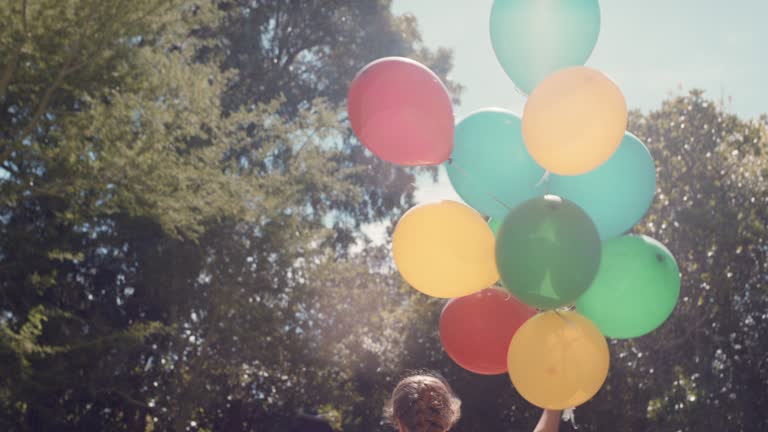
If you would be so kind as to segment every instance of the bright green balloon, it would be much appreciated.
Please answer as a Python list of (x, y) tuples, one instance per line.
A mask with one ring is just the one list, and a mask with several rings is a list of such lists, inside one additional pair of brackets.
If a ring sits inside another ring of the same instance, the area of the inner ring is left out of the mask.
[(454, 147), (446, 168), (451, 184), (464, 201), (479, 212), (494, 218), (503, 219), (510, 209), (531, 198), (543, 195), (543, 188), (538, 185), (545, 172), (530, 156), (523, 142), (520, 117), (506, 109), (488, 108), (473, 112), (459, 122), (455, 129)]
[(495, 0), (491, 11), (490, 24), (491, 41), (498, 60), (505, 71), (519, 89), (528, 94), (547, 76), (554, 72), (567, 67), (584, 65), (591, 54), (596, 43), (600, 29), (600, 9), (597, 0)]
[(595, 323), (605, 336), (613, 338), (633, 338), (649, 333), (658, 327), (669, 317), (676, 305), (680, 290), (680, 275), (677, 263), (668, 249), (659, 242), (649, 237), (631, 235), (612, 239), (603, 242), (603, 254), (601, 264), (596, 277), (589, 289), (578, 300), (576, 304), (577, 310)]
[(648, 150), (636, 136), (626, 132), (622, 142), (608, 161), (588, 173), (575, 176), (562, 176), (551, 174), (549, 180), (549, 191), (554, 194), (573, 201), (585, 210), (597, 227), (601, 240), (619, 236), (636, 224), (645, 214), (652, 203), (656, 187), (656, 174), (654, 162)]
[(505, 219), (496, 237), (496, 261), (504, 286), (523, 303), (542, 309), (551, 309), (571, 304), (584, 293), (590, 285), (598, 269), (601, 253), (601, 244), (596, 228), (586, 213), (574, 203), (551, 195), (527, 201), (511, 211)]

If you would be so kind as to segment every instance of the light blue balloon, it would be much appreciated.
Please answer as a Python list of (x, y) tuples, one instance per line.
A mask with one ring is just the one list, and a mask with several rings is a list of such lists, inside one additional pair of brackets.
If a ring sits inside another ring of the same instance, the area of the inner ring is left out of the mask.
[(449, 178), (455, 190), (464, 201), (479, 212), (492, 218), (502, 220), (511, 209), (528, 199), (543, 195), (544, 189), (539, 183), (545, 171), (532, 159), (523, 142), (520, 117), (505, 109), (489, 108), (476, 111), (460, 121), (455, 128), (454, 148), (446, 167)]
[(598, 0), (495, 0), (491, 11), (490, 28), (492, 46), (502, 67), (518, 88), (528, 94), (547, 76), (566, 67), (584, 65), (591, 54), (596, 43), (600, 29), (600, 11)]
[(569, 176), (550, 175), (548, 188), (550, 193), (569, 199), (584, 209), (596, 225), (601, 239), (605, 240), (622, 234), (634, 226), (646, 213), (652, 202), (656, 187), (656, 174), (654, 162), (648, 150), (636, 136), (627, 132), (620, 145), (611, 158), (594, 170), (581, 175)]

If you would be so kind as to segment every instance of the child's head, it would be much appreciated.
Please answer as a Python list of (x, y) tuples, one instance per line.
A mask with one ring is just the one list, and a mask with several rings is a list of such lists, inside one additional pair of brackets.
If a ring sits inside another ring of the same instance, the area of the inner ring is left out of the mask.
[(406, 377), (399, 382), (393, 391), (392, 395), (385, 408), (385, 413), (391, 424), (400, 429), (401, 432), (441, 432), (448, 431), (459, 419), (461, 402), (453, 392), (449, 384), (441, 375), (431, 372), (423, 372)]

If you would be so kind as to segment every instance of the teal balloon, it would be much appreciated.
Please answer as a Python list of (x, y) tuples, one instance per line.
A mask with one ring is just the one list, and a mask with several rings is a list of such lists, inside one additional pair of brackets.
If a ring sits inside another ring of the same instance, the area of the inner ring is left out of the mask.
[(678, 266), (671, 252), (659, 242), (649, 237), (632, 235), (611, 239), (603, 242), (603, 255), (599, 270), (590, 288), (576, 301), (576, 307), (579, 312), (589, 318), (601, 331), (604, 335), (613, 338), (632, 338), (644, 335), (656, 329), (671, 315), (678, 300), (681, 280)]
[(523, 142), (520, 116), (504, 109), (488, 108), (471, 113), (456, 125), (454, 139), (454, 147), (446, 168), (451, 183), (458, 194), (465, 202), (482, 214), (503, 220), (510, 209), (533, 197), (543, 195), (543, 187), (538, 186), (545, 171), (532, 159)]
[(502, 67), (518, 88), (528, 95), (547, 76), (566, 67), (584, 65), (595, 47), (600, 30), (600, 9), (597, 0), (495, 0), (492, 7), (490, 22), (490, 35), (493, 48)]
[(597, 168), (585, 174), (574, 176), (562, 176), (551, 174), (549, 180), (549, 192), (575, 202), (584, 209), (596, 225), (601, 239), (607, 239), (621, 235), (634, 226), (645, 214), (652, 203), (656, 188), (656, 172), (654, 162), (648, 150), (638, 138), (626, 132), (623, 140), (611, 158)]
[(496, 262), (504, 287), (522, 302), (541, 309), (552, 309), (574, 303), (589, 287), (599, 267), (601, 252), (601, 244), (596, 228), (586, 213), (574, 203), (553, 195), (528, 200), (514, 209), (507, 215), (496, 237)]

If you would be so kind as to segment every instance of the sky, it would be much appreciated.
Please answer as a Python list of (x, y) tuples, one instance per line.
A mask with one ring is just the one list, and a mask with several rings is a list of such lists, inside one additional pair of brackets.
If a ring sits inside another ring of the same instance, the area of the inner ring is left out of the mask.
[[(624, 93), (628, 106), (646, 111), (659, 107), (662, 100), (672, 94), (680, 94), (692, 88), (703, 88), (712, 99), (724, 98), (729, 110), (745, 117), (755, 117), (768, 110), (768, 0), (601, 0), (601, 29), (597, 44), (586, 65), (600, 70), (614, 80)], [(393, 10), (396, 14), (411, 13), (417, 18), (424, 43), (433, 49), (440, 46), (452, 49), (454, 54), (454, 68), (449, 77), (463, 85), (462, 103), (455, 108), (457, 119), (479, 108), (499, 106), (521, 114), (525, 99), (518, 92), (497, 61), (490, 42), (489, 21), (493, 0), (393, 0)], [(458, 199), (443, 172), (437, 185), (425, 178), (420, 180), (417, 200), (421, 202), (443, 199)]]
[[(662, 100), (670, 95), (683, 93), (692, 88), (703, 88), (709, 97), (724, 100), (728, 110), (749, 118), (768, 112), (768, 39), (768, 0), (601, 0), (601, 29), (597, 44), (587, 65), (600, 70), (616, 82), (624, 94), (629, 108), (647, 111), (659, 107)], [(463, 85), (462, 103), (454, 109), (458, 119), (477, 109), (498, 106), (521, 114), (525, 99), (517, 91), (496, 60), (490, 41), (489, 23), (492, 0), (393, 0), (393, 10), (396, 14), (411, 13), (417, 18), (424, 43), (430, 48), (445, 47), (452, 49), (454, 54), (454, 68), (449, 77)], [(443, 171), (437, 184), (425, 177), (418, 181), (417, 202), (428, 202), (443, 199), (459, 200)]]

